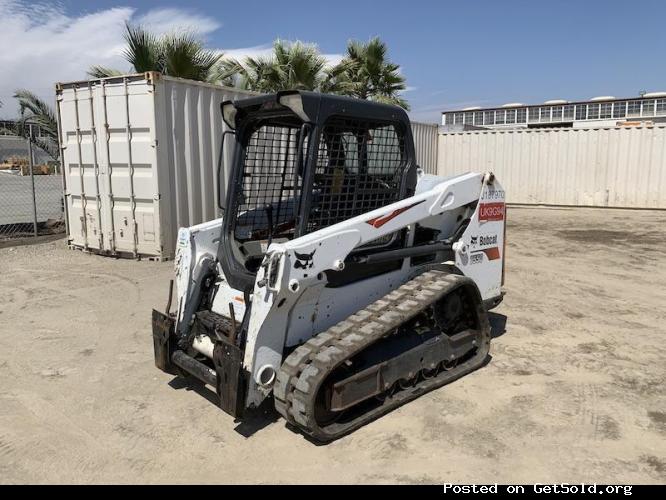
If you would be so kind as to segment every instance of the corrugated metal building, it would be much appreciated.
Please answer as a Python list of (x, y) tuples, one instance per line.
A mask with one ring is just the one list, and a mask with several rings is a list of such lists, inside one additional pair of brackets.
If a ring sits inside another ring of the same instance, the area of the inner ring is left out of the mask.
[(666, 127), (653, 126), (577, 129), (566, 128), (497, 130), (439, 134), (438, 149), (438, 174), (451, 175), (473, 170), (489, 170), (496, 173), (507, 191), (507, 202), (512, 203), (641, 208), (666, 208)]
[(433, 174), (437, 174), (437, 158), (439, 125), (435, 124), (411, 122), (417, 160), (417, 164), (427, 173)]
[(442, 125), (449, 131), (461, 131), (465, 127), (485, 128), (490, 129), (567, 127), (581, 128), (600, 127), (613, 127), (624, 121), (641, 122), (645, 124), (666, 123), (666, 92), (650, 92), (634, 98), (616, 98), (612, 96), (598, 96), (586, 101), (571, 102), (563, 99), (548, 100), (542, 104), (526, 105), (519, 103), (510, 103), (497, 107), (486, 108), (476, 107), (442, 112)]

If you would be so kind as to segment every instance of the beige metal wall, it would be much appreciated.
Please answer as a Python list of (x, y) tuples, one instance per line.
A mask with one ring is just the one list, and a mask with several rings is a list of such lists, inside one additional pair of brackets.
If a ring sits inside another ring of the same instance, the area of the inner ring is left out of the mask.
[(171, 202), (169, 219), (173, 225), (172, 232), (175, 236), (179, 227), (187, 227), (214, 219), (219, 216), (218, 203), (224, 206), (234, 142), (229, 136), (225, 141), (225, 159), (223, 166), (221, 185), (222, 200), (218, 200), (218, 175), (217, 170), (221, 144), (222, 132), (227, 129), (222, 120), (221, 105), (222, 101), (246, 98), (257, 94), (204, 83), (162, 76), (158, 82), (155, 98), (155, 115), (157, 134), (160, 146), (157, 152), (157, 167), (167, 174), (171, 182)]
[(411, 122), (412, 132), (414, 140), (416, 153), (417, 163), (426, 173), (437, 174), (438, 127), (440, 126), (433, 124)]
[(666, 208), (666, 126), (626, 127), (578, 129), (545, 129), (465, 132), (440, 134), (438, 142), (438, 175), (450, 175), (470, 171), (494, 171), (507, 191), (507, 202), (513, 203), (645, 208)]

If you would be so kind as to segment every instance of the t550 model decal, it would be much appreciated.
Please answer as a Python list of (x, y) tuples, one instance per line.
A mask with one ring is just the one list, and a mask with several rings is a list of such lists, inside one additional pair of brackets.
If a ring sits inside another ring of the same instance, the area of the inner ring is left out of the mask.
[(410, 206), (395, 210), (387, 215), (371, 219), (366, 222), (376, 228), (379, 228), (402, 213), (406, 211), (423, 202), (424, 201), (420, 201), (411, 205)]

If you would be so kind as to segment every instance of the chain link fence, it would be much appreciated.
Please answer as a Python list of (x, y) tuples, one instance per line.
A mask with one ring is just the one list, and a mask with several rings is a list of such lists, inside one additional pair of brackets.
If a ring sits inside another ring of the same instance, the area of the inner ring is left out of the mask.
[(62, 181), (59, 165), (40, 149), (30, 144), (28, 140), (17, 136), (5, 135), (0, 137), (0, 246), (10, 245), (17, 239), (64, 233), (65, 227)]

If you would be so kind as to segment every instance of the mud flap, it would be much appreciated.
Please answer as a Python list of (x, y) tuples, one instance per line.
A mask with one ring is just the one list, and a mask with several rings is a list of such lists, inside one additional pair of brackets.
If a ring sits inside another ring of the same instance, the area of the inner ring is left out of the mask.
[(165, 372), (176, 376), (177, 372), (171, 361), (171, 357), (176, 347), (175, 337), (175, 320), (171, 317), (157, 310), (152, 310), (152, 325), (154, 348), (154, 355), (156, 367)]
[(219, 400), (220, 407), (228, 414), (236, 418), (241, 418), (243, 413), (245, 398), (245, 373), (242, 367), (243, 357), (242, 351), (236, 346), (223, 340), (216, 343), (213, 353), (213, 361), (217, 375), (216, 388)]

